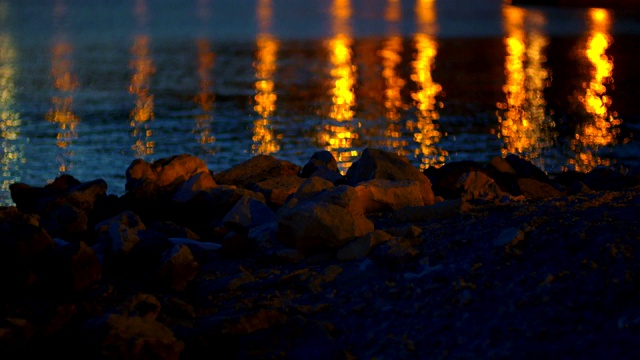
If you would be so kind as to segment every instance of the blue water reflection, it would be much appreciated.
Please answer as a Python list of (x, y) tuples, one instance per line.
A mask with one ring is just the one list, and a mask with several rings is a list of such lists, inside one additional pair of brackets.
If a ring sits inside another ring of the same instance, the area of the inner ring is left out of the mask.
[(219, 171), (257, 154), (270, 154), (302, 165), (315, 150), (326, 149), (334, 153), (344, 171), (365, 147), (380, 147), (400, 153), (422, 168), (464, 159), (487, 160), (496, 154), (519, 153), (549, 171), (574, 169), (586, 171), (600, 164), (639, 165), (640, 152), (635, 139), (640, 131), (640, 113), (636, 105), (640, 72), (637, 66), (640, 25), (637, 15), (593, 9), (523, 8), (503, 5), (500, 0), (309, 0), (176, 0), (68, 0), (16, 2), (0, 0), (0, 122), (2, 149), (0, 203), (9, 204), (8, 184), (19, 181), (41, 186), (61, 173), (69, 173), (82, 180), (105, 178), (113, 194), (124, 192), (124, 171), (134, 158), (154, 159), (187, 152), (202, 157), (213, 171)]

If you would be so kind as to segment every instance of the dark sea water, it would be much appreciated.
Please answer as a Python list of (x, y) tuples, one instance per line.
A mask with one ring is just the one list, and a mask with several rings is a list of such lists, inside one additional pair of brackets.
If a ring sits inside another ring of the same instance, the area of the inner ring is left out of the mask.
[(303, 165), (316, 149), (332, 150), (344, 170), (365, 147), (384, 148), (406, 156), (417, 166), (426, 167), (467, 159), (486, 161), (499, 154), (518, 153), (551, 173), (571, 169), (587, 171), (600, 164), (636, 168), (640, 165), (640, 89), (640, 15), (633, 13), (595, 9), (523, 8), (503, 5), (500, 0), (112, 0), (0, 0), (0, 121), (2, 156), (0, 163), (0, 204), (11, 204), (8, 186), (16, 181), (41, 186), (66, 172), (85, 182), (102, 177), (109, 185), (108, 193), (123, 194), (126, 168), (136, 157), (151, 161), (183, 152), (201, 157), (214, 173), (258, 154), (269, 154)]

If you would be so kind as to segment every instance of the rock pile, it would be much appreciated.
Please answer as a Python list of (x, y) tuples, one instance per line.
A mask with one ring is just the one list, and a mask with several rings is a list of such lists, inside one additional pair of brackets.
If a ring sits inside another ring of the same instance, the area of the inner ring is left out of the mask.
[[(525, 206), (544, 200), (640, 185), (640, 177), (610, 168), (598, 168), (587, 174), (565, 173), (551, 177), (527, 161), (514, 155), (494, 158), (489, 164), (458, 162), (420, 172), (405, 158), (383, 150), (366, 149), (343, 177), (329, 151), (316, 152), (303, 167), (269, 156), (258, 156), (214, 175), (200, 158), (184, 154), (154, 161), (135, 160), (126, 171), (126, 193), (119, 197), (107, 193), (107, 184), (101, 180), (82, 182), (66, 174), (42, 187), (18, 183), (9, 187), (16, 206), (0, 208), (0, 285), (2, 292), (0, 319), (0, 345), (6, 354), (18, 356), (37, 354), (47, 348), (72, 354), (113, 358), (154, 357), (163, 358), (194, 357), (198, 350), (210, 350), (232, 338), (235, 352), (246, 340), (257, 346), (256, 358), (270, 352), (261, 341), (272, 341), (271, 334), (256, 341), (253, 335), (265, 329), (282, 328), (282, 323), (301, 331), (299, 338), (276, 346), (292, 353), (331, 345), (321, 354), (333, 357), (339, 332), (329, 324), (310, 323), (306, 315), (319, 313), (330, 299), (323, 288), (327, 283), (359, 277), (363, 282), (382, 271), (419, 263), (422, 268), (405, 274), (404, 280), (419, 279), (439, 271), (420, 258), (422, 243), (431, 235), (416, 225), (445, 223), (447, 219), (460, 219), (485, 206)], [(516, 251), (527, 235), (525, 228), (505, 228), (490, 244)], [(312, 303), (296, 305), (294, 313), (281, 311), (294, 291), (290, 286), (309, 286)], [(249, 295), (259, 290), (263, 300), (280, 304), (267, 309), (258, 307)], [(248, 302), (240, 312), (229, 307), (229, 299)], [(84, 339), (81, 344), (69, 349), (69, 334)], [(381, 267), (365, 276), (363, 270), (374, 262)], [(220, 310), (213, 311), (206, 300), (215, 297)], [(341, 349), (341, 357), (348, 357), (352, 350)], [(322, 270), (314, 265), (332, 263)]]

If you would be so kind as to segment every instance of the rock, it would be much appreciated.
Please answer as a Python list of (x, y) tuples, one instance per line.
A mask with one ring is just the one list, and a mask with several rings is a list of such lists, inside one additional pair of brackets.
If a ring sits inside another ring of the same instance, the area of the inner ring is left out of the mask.
[(286, 245), (295, 247), (304, 253), (322, 248), (337, 249), (358, 237), (365, 235), (374, 230), (373, 223), (365, 217), (355, 189), (343, 185), (338, 187), (323, 191), (307, 200), (299, 201), (290, 201), (278, 211), (279, 239)]
[(158, 273), (158, 276), (162, 282), (166, 284), (172, 289), (176, 291), (182, 291), (186, 289), (189, 282), (194, 279), (197, 274), (199, 269), (199, 265), (188, 246), (180, 244), (178, 244), (166, 252), (163, 257), (162, 264)]
[(270, 155), (258, 155), (231, 168), (214, 175), (213, 178), (217, 184), (234, 185), (241, 187), (245, 187), (251, 183), (255, 183), (280, 176), (293, 176), (298, 174), (300, 170), (299, 166), (287, 161), (277, 159)]
[(57, 207), (44, 215), (41, 222), (43, 227), (53, 236), (68, 238), (71, 237), (75, 234), (83, 232), (87, 230), (88, 222), (88, 218), (85, 212), (77, 208), (70, 204), (64, 204)]
[(107, 184), (103, 179), (95, 180), (81, 183), (74, 186), (66, 192), (59, 195), (58, 196), (55, 202), (56, 205), (69, 204), (83, 211), (90, 212), (93, 208), (98, 198), (106, 196)]
[(0, 207), (0, 219), (6, 219), (14, 221), (14, 222), (30, 224), (37, 227), (40, 226), (40, 216), (36, 214), (26, 214), (21, 212), (15, 207)]
[(517, 174), (515, 169), (510, 165), (510, 163), (500, 156), (496, 156), (494, 157), (493, 157), (488, 165), (490, 167), (494, 170), (498, 172), (503, 173), (515, 175)]
[(141, 240), (138, 231), (147, 229), (141, 219), (134, 213), (128, 210), (116, 216), (99, 223), (95, 226), (95, 230), (98, 234), (99, 244), (97, 245), (100, 249), (104, 249), (113, 254), (119, 253), (128, 254), (135, 245)]
[(281, 249), (276, 251), (274, 255), (279, 258), (283, 260), (288, 262), (297, 263), (303, 260), (304, 260), (304, 255), (299, 251), (295, 249), (287, 248), (285, 249)]
[(63, 244), (56, 240), (56, 246), (51, 257), (47, 262), (46, 282), (51, 291), (73, 291), (77, 292), (84, 289), (100, 280), (102, 276), (102, 267), (96, 254), (93, 250), (83, 242)]
[(484, 171), (481, 165), (473, 161), (459, 161), (448, 163), (439, 168), (431, 167), (428, 168), (423, 172), (427, 175), (431, 182), (434, 194), (444, 197), (446, 199), (453, 199), (461, 197), (460, 189), (455, 186), (460, 177), (466, 173), (473, 171)]
[(345, 177), (339, 172), (330, 170), (325, 167), (320, 167), (308, 177), (317, 177), (322, 178), (329, 181), (335, 185), (339, 185), (347, 183)]
[(208, 171), (204, 171), (194, 175), (186, 181), (177, 187), (177, 189), (173, 196), (173, 201), (180, 202), (186, 202), (190, 200), (200, 192), (206, 192), (216, 187), (217, 185), (213, 179), (212, 174)]
[(276, 215), (265, 203), (247, 195), (244, 195), (225, 216), (222, 221), (224, 225), (232, 229), (246, 234), (251, 228), (276, 221)]
[(228, 258), (240, 258), (245, 256), (251, 253), (256, 247), (256, 243), (250, 240), (245, 234), (241, 234), (234, 231), (229, 231), (224, 237), (221, 242), (222, 247), (219, 253)]
[(44, 229), (20, 218), (16, 216), (14, 218), (8, 217), (0, 218), (0, 284), (3, 294), (7, 295), (14, 290), (22, 289), (31, 284), (37, 279), (36, 268), (41, 262), (44, 255), (54, 247), (54, 241)]
[(434, 204), (434, 195), (432, 190), (430, 181), (426, 175), (410, 164), (408, 159), (397, 154), (377, 149), (367, 148), (362, 153), (359, 159), (353, 163), (348, 170), (346, 175), (347, 183), (353, 186), (365, 181), (376, 179), (382, 179), (395, 181), (400, 180), (405, 180), (418, 181), (421, 186), (423, 202), (427, 205)]
[(549, 182), (549, 178), (547, 174), (529, 161), (518, 156), (513, 154), (509, 154), (505, 159), (505, 160), (513, 169), (515, 171), (518, 178), (532, 178), (542, 182)]
[(290, 195), (296, 192), (305, 179), (297, 176), (281, 176), (272, 178), (253, 184), (249, 189), (263, 194), (269, 205), (275, 208), (282, 206)]
[(165, 235), (169, 238), (173, 237), (176, 238), (185, 238), (195, 240), (199, 240), (200, 236), (188, 228), (178, 225), (172, 222), (160, 221), (152, 221), (148, 227), (150, 229), (161, 233)]
[(313, 154), (308, 162), (305, 164), (300, 173), (300, 176), (306, 178), (310, 177), (315, 172), (321, 168), (325, 168), (330, 171), (338, 172), (338, 168), (336, 158), (328, 151), (324, 150), (322, 151), (318, 151)]
[(489, 201), (489, 202), (496, 201), (496, 202), (510, 200), (511, 196), (507, 193), (503, 192), (496, 183), (495, 181), (482, 172), (476, 171), (475, 171), (464, 174), (455, 185), (461, 190), (462, 199), (468, 201), (472, 200)]
[(416, 181), (393, 181), (381, 179), (375, 179), (367, 181), (361, 183), (355, 187), (361, 202), (364, 213), (371, 213), (380, 211), (395, 210), (411, 206), (424, 206), (420, 183)]
[(170, 328), (152, 318), (140, 316), (130, 316), (114, 314), (107, 317), (102, 326), (106, 334), (101, 342), (102, 356), (112, 359), (153, 359), (178, 360), (184, 348), (184, 343), (176, 338)]
[(538, 200), (545, 199), (562, 195), (562, 193), (551, 185), (531, 178), (521, 178), (517, 180), (520, 191), (525, 197), (534, 200)]
[(587, 185), (580, 181), (574, 181), (570, 186), (568, 190), (569, 195), (573, 195), (581, 193), (593, 193), (593, 190), (588, 187)]
[(326, 179), (319, 177), (314, 176), (307, 179), (299, 186), (297, 190), (289, 199), (296, 199), (296, 201), (307, 199), (317, 194), (323, 190), (333, 188), (334, 184)]
[(508, 245), (511, 246), (515, 245), (524, 240), (525, 234), (522, 230), (517, 228), (511, 227), (503, 230), (500, 234), (496, 240), (494, 240), (494, 245), (499, 247)]
[(337, 253), (337, 259), (343, 261), (365, 258), (373, 248), (388, 240), (392, 239), (391, 235), (381, 230), (376, 230), (351, 242), (340, 249)]
[(44, 214), (61, 205), (68, 204), (88, 213), (93, 209), (96, 201), (101, 197), (106, 196), (107, 185), (105, 181), (101, 179), (82, 183), (69, 175), (63, 175), (56, 179), (53, 183), (41, 188), (35, 187), (20, 183), (10, 185), (11, 196), (17, 207), (22, 213), (29, 213)]
[(209, 172), (206, 165), (200, 158), (185, 154), (178, 155), (160, 159), (150, 164), (141, 159), (134, 160), (126, 170), (126, 179), (125, 189), (139, 198), (151, 198), (163, 194), (171, 194), (182, 184), (198, 174), (204, 172)]

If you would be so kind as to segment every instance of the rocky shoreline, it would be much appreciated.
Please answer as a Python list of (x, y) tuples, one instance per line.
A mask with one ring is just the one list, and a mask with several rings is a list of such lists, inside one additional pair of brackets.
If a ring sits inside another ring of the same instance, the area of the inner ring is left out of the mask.
[(43, 187), (17, 183), (9, 188), (16, 207), (0, 207), (0, 353), (3, 359), (56, 355), (114, 359), (152, 358), (333, 359), (380, 358), (584, 358), (633, 358), (640, 354), (636, 344), (640, 326), (640, 175), (609, 167), (599, 167), (586, 174), (571, 172), (549, 175), (515, 155), (494, 158), (490, 163), (456, 162), (421, 172), (398, 154), (367, 148), (343, 177), (331, 153), (316, 152), (303, 167), (263, 154), (214, 175), (199, 158), (183, 154), (149, 163), (137, 159), (127, 168), (126, 193), (120, 197), (109, 194), (104, 180), (82, 182), (66, 174)]

